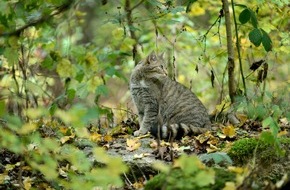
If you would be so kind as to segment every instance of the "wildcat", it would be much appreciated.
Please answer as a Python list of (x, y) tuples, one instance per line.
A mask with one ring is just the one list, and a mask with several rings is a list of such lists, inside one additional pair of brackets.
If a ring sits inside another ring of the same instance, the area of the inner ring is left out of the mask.
[(211, 125), (208, 114), (206, 109), (199, 99), (189, 89), (177, 82), (170, 79), (167, 74), (162, 57), (153, 52), (150, 55), (136, 65), (131, 75), (130, 82), (130, 90), (133, 101), (138, 111), (138, 116), (140, 127), (140, 129), (134, 132), (134, 136), (137, 136), (145, 134), (150, 131), (155, 136), (160, 135), (160, 137), (164, 139), (169, 138), (178, 138), (190, 134), (197, 134), (209, 130)]

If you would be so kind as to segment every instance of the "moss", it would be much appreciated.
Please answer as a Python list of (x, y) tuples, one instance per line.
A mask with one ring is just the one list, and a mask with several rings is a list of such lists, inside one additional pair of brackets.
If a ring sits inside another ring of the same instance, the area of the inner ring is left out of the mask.
[(290, 142), (290, 138), (277, 138), (278, 142), (283, 146), (280, 147), (275, 141), (274, 143), (275, 139), (274, 138), (272, 142), (268, 142), (267, 140), (262, 140), (254, 138), (244, 138), (246, 139), (241, 139), (233, 143), (233, 144), (228, 154), (234, 162), (235, 164), (239, 165), (243, 165), (247, 163), (254, 155), (262, 164), (267, 164), (271, 162), (276, 159), (278, 159), (282, 156), (281, 151), (284, 148), (289, 147)]
[(258, 145), (259, 141), (258, 139), (250, 138), (243, 138), (245, 139), (241, 139), (233, 143), (233, 144), (228, 154), (236, 164), (244, 164), (244, 160), (245, 161), (252, 157), (253, 154), (255, 149)]

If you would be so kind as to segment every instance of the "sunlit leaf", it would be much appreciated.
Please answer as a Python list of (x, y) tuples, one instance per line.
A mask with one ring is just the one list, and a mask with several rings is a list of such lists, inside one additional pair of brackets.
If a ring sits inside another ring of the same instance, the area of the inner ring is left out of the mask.
[(134, 138), (130, 139), (127, 139), (126, 141), (126, 145), (127, 145), (126, 149), (130, 151), (133, 151), (137, 149), (141, 146), (141, 143), (138, 138)]

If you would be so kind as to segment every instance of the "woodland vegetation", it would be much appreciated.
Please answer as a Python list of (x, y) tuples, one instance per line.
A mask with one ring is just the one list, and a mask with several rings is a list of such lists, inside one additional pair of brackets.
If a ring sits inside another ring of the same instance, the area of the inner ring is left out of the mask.
[[(289, 136), (290, 124), (290, 63), (290, 4), (289, 0), (226, 0), (216, 1), (194, 0), (17, 0), (1, 0), (0, 6), (0, 189), (187, 189), (282, 189), (289, 185), (290, 177), (290, 140)], [(206, 106), (211, 116), (214, 130), (194, 137), (186, 137), (178, 141), (168, 142), (162, 141), (158, 156), (156, 152), (156, 142), (153, 138), (144, 145), (142, 140), (149, 137), (135, 138), (131, 135), (138, 127), (136, 111), (132, 103), (128, 87), (129, 76), (135, 65), (152, 51), (165, 52), (170, 76), (192, 90)], [(140, 175), (134, 175), (134, 170), (119, 156), (112, 156), (107, 152), (114, 147), (121, 151), (140, 152), (133, 157), (136, 161), (144, 157), (155, 156), (157, 161), (150, 166), (156, 172), (150, 173), (142, 170)], [(147, 146), (151, 152), (142, 152), (142, 146)]]

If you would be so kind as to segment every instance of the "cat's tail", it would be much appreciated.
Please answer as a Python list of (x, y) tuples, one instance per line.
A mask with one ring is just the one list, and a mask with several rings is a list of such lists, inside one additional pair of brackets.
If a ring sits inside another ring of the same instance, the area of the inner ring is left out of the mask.
[[(176, 124), (162, 125), (162, 127), (160, 129), (160, 137), (163, 139), (168, 139), (166, 140), (175, 139), (180, 139), (185, 136), (188, 135), (196, 135), (201, 134), (207, 132), (210, 128), (210, 124), (207, 124), (203, 127), (197, 127), (192, 124), (188, 124), (179, 123), (181, 124)], [(158, 131), (153, 130), (153, 132), (151, 129), (151, 134), (152, 134), (157, 137)]]

